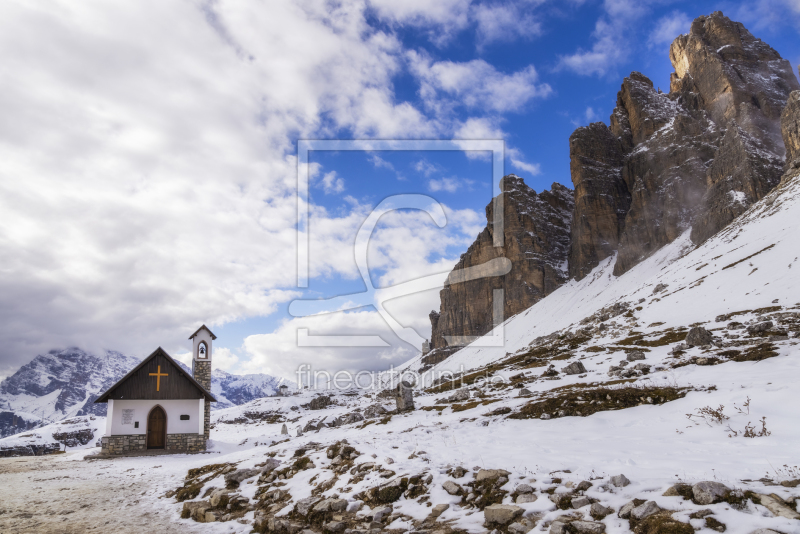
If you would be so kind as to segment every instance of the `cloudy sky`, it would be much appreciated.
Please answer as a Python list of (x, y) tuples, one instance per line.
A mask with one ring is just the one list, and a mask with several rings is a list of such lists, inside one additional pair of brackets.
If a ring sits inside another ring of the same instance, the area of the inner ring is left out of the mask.
[[(372, 306), (311, 317), (293, 317), (287, 310), (294, 299), (327, 298), (366, 290), (354, 258), (354, 237), (372, 209), (390, 194), (427, 194), (445, 213), (447, 224), (441, 228), (428, 213), (414, 209), (384, 214), (369, 243), (370, 281), (380, 288), (439, 273), (442, 279), (485, 225), (484, 208), (491, 198), (491, 162), (483, 152), (312, 152), (310, 156), (309, 225), (302, 230), (309, 241), (309, 287), (297, 287), (297, 139), (502, 139), (505, 143), (505, 171), (518, 173), (538, 192), (557, 182), (570, 186), (567, 137), (578, 126), (609, 118), (622, 77), (638, 69), (666, 91), (669, 85), (668, 45), (695, 17), (718, 9), (742, 23), (796, 65), (800, 61), (799, 0), (761, 0), (742, 2), (643, 0), (568, 1), (378, 0), (41, 1), (36, 3), (10, 0), (0, 7), (0, 378), (44, 351), (75, 345), (94, 352), (112, 349), (143, 357), (160, 345), (179, 357), (188, 350), (187, 337), (203, 322), (216, 333), (215, 366), (234, 372), (265, 372), (291, 378), (299, 363), (330, 369), (383, 369), (418, 354), (397, 337)], [(439, 308), (437, 289), (387, 301), (386, 306), (399, 324), (429, 337), (428, 311)], [(383, 347), (298, 347), (298, 328), (311, 335), (380, 335)]]

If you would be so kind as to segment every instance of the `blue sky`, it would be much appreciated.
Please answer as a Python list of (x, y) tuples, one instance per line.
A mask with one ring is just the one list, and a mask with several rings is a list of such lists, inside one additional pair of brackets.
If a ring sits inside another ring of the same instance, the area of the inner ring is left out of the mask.
[[(45, 350), (73, 345), (96, 351), (106, 348), (143, 356), (159, 346), (185, 358), (186, 337), (204, 322), (217, 334), (217, 366), (236, 372), (267, 372), (289, 377), (300, 362), (331, 369), (381, 369), (414, 356), (416, 350), (397, 338), (372, 308), (306, 319), (293, 318), (287, 311), (292, 299), (327, 297), (364, 290), (352, 253), (357, 229), (380, 200), (399, 193), (427, 194), (443, 206), (449, 224), (439, 229), (425, 212), (405, 210), (384, 215), (370, 242), (370, 271), (375, 286), (389, 286), (428, 275), (447, 273), (485, 225), (484, 208), (491, 198), (491, 161), (470, 152), (313, 152), (309, 201), (311, 272), (309, 288), (296, 288), (296, 152), (298, 139), (503, 139), (506, 149), (505, 171), (517, 173), (538, 192), (557, 182), (570, 186), (568, 138), (575, 128), (596, 121), (608, 122), (622, 78), (637, 69), (664, 91), (669, 90), (669, 43), (697, 17), (719, 9), (775, 48), (796, 67), (800, 57), (800, 4), (795, 0), (736, 2), (645, 0), (484, 2), (471, 0), (343, 1), (202, 2), (74, 3), (53, 0), (43, 9), (12, 1), (0, 7), (0, 58), (16, 83), (0, 88), (0, 110), (7, 119), (0, 135), (4, 157), (0, 167), (0, 254), (9, 261), (1, 273), (0, 378)], [(430, 290), (390, 302), (399, 322), (428, 337), (428, 312), (438, 307), (438, 291)], [(385, 347), (297, 348), (298, 327), (315, 333), (383, 336)]]

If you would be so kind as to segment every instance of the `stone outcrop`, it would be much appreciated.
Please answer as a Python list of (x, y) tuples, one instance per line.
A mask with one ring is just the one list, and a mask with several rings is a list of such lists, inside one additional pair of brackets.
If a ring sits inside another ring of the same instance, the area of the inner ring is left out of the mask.
[(569, 277), (581, 279), (602, 260), (612, 255), (618, 247), (619, 237), (624, 229), (625, 217), (630, 207), (630, 194), (622, 177), (623, 151), (629, 148), (631, 134), (627, 114), (612, 115), (612, 129), (599, 122), (577, 129), (570, 137), (571, 176), (575, 189), (575, 213), (571, 229), (571, 246), (569, 256)]
[[(433, 311), (430, 316), (432, 328), (431, 347), (435, 349), (466, 344), (468, 337), (486, 334), (493, 328), (493, 292), (497, 289), (504, 290), (503, 315), (508, 318), (526, 309), (556, 289), (568, 279), (567, 264), (569, 250), (571, 218), (574, 206), (573, 191), (555, 182), (550, 190), (538, 194), (530, 188), (517, 175), (508, 175), (502, 179), (500, 185), (503, 209), (503, 247), (494, 247), (494, 200), (486, 207), (487, 225), (456, 265), (440, 294), (441, 304), (439, 313)], [(501, 257), (511, 260), (511, 270), (505, 275), (458, 282), (459, 271), (484, 264), (489, 261)]]
[(781, 128), (786, 150), (786, 159), (785, 172), (782, 178), (783, 183), (800, 174), (800, 91), (796, 91), (791, 94), (783, 111), (781, 117)]
[(671, 75), (670, 93), (663, 94), (643, 75), (634, 71), (622, 84), (608, 129), (601, 122), (577, 130), (570, 139), (571, 171), (576, 201), (569, 266), (570, 276), (580, 279), (616, 251), (615, 275), (623, 273), (692, 227), (692, 240), (697, 244), (714, 235), (774, 188), (791, 165), (784, 166), (784, 137), (790, 139), (790, 161), (797, 159), (800, 140), (796, 108), (800, 103), (786, 104), (791, 92), (800, 88), (788, 61), (765, 43), (755, 37), (742, 25), (717, 12), (694, 20), (689, 34), (679, 36), (671, 45), (670, 56), (675, 72)]

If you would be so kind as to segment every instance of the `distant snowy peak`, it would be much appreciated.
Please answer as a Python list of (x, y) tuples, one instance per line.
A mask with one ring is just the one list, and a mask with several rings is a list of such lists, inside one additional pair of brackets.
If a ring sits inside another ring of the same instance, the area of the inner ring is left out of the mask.
[(285, 384), (292, 392), (298, 388), (295, 383), (280, 378), (265, 374), (234, 375), (215, 368), (212, 372), (212, 380), (211, 391), (218, 401), (212, 408), (216, 409), (222, 409), (246, 403), (258, 398), (273, 396), (278, 394), (280, 386)]
[(105, 406), (95, 405), (94, 400), (140, 361), (136, 358), (113, 351), (107, 351), (99, 357), (77, 348), (69, 348), (62, 350), (53, 350), (46, 354), (37, 356), (13, 375), (0, 382), (0, 436), (11, 435), (43, 424), (81, 415), (105, 415)]

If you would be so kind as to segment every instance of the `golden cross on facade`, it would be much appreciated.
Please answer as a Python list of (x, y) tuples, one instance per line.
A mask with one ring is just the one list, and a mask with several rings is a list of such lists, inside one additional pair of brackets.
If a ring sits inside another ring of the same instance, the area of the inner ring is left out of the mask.
[(157, 373), (149, 373), (149, 376), (156, 376), (157, 378), (157, 391), (160, 391), (160, 378), (163, 376), (168, 376), (168, 374), (166, 373), (161, 373), (160, 369), (160, 365), (159, 364)]

